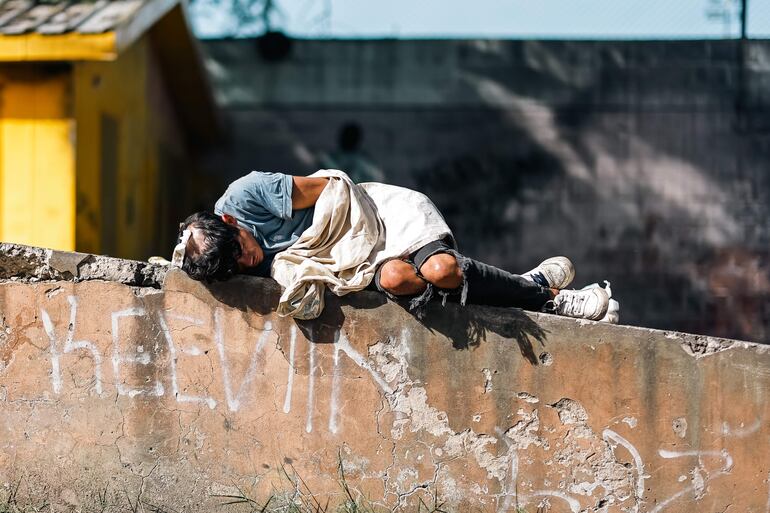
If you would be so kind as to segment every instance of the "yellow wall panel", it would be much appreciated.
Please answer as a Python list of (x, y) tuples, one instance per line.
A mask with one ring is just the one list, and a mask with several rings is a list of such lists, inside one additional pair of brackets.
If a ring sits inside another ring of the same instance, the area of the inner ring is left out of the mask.
[(32, 218), (34, 214), (31, 207), (34, 198), (35, 162), (36, 147), (34, 138), (35, 134), (35, 121), (21, 120), (10, 120), (4, 119), (2, 123), (2, 143), (3, 147), (2, 156), (2, 181), (0, 188), (2, 195), (2, 229), (0, 236), (4, 242), (14, 242), (28, 244), (33, 244), (35, 236)]
[(35, 181), (34, 210), (38, 215), (35, 220), (35, 226), (37, 245), (69, 250), (75, 250), (75, 167), (74, 150), (71, 139), (73, 121), (68, 120), (52, 120), (37, 123), (35, 140), (47, 150), (38, 153), (34, 169), (36, 174)]
[(2, 105), (0, 112), (0, 238), (4, 241), (35, 245), (71, 251), (75, 244), (75, 159), (72, 141), (73, 121), (68, 115), (69, 95), (69, 75), (66, 69), (26, 68), (15, 67), (3, 71), (0, 75), (2, 82)]

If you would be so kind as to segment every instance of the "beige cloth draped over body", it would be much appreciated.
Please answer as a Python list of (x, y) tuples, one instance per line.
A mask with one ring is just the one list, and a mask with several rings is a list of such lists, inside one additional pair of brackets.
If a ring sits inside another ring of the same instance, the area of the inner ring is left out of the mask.
[(451, 236), (451, 232), (437, 208), (424, 194), (404, 188), (380, 183), (354, 184), (344, 172), (336, 170), (321, 170), (309, 176), (331, 178), (316, 203), (312, 225), (305, 230), (295, 244), (276, 255), (271, 268), (271, 276), (284, 288), (277, 310), (278, 315), (304, 319), (318, 318), (324, 307), (324, 292), (327, 287), (338, 296), (364, 289), (370, 284), (379, 265), (391, 259), (403, 257), (415, 251), (429, 242)]

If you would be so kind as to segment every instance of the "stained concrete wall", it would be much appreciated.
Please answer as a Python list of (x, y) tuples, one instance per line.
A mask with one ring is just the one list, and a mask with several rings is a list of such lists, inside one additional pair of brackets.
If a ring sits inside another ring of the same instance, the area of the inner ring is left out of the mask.
[[(521, 274), (549, 255), (568, 254), (576, 264), (580, 285), (610, 278), (620, 299), (624, 319), (633, 324), (770, 342), (770, 187), (767, 170), (770, 159), (770, 41), (750, 41), (742, 48), (737, 41), (514, 41), (296, 40), (287, 60), (269, 63), (260, 60), (255, 40), (205, 41), (208, 68), (232, 135), (232, 145), (210, 163), (220, 184), (253, 168), (303, 174), (317, 169), (319, 155), (336, 147), (337, 131), (347, 120), (359, 123), (364, 131), (363, 148), (392, 182), (427, 192), (442, 210), (466, 254)], [(209, 206), (220, 191), (212, 186)]]
[[(225, 496), (242, 494), (264, 501), (271, 492), (279, 503), (293, 492), (285, 474), (300, 476), (322, 504), (344, 500), (338, 480), (340, 466), (353, 494), (363, 494), (374, 503), (416, 512), (419, 500), (432, 505), (435, 497), (445, 511), (511, 512), (518, 505), (531, 512), (547, 502), (549, 512), (613, 512), (768, 511), (770, 454), (769, 347), (744, 342), (574, 320), (507, 309), (432, 305), (422, 323), (379, 294), (367, 292), (330, 300), (321, 319), (300, 323), (274, 315), (279, 290), (271, 279), (242, 278), (207, 288), (176, 271), (165, 275), (165, 282), (136, 287), (122, 270), (114, 282), (103, 279), (119, 269), (144, 269), (136, 275), (163, 277), (164, 271), (145, 264), (3, 246), (0, 255), (0, 312), (0, 494), (15, 494), (16, 500), (44, 501), (64, 510), (137, 511), (137, 503), (152, 511), (232, 511)], [(31, 250), (36, 268), (19, 270)], [(57, 273), (69, 272), (69, 280), (47, 280)]]

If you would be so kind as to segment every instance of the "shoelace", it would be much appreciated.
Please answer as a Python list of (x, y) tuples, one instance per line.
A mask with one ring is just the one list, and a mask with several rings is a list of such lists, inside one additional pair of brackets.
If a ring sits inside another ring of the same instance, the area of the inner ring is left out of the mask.
[(557, 310), (564, 315), (573, 316), (584, 316), (584, 309), (587, 298), (583, 295), (571, 295), (569, 296), (562, 296), (563, 298), (561, 301), (557, 302)]
[(530, 274), (531, 277), (534, 282), (539, 285), (546, 288), (550, 288), (550, 285), (544, 274), (542, 272), (538, 272), (536, 273)]

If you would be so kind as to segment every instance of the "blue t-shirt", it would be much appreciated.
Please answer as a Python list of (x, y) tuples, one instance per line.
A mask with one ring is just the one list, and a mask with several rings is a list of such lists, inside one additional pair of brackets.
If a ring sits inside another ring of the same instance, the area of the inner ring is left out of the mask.
[(251, 232), (264, 251), (265, 258), (254, 272), (263, 275), (268, 275), (271, 264), (275, 254), (286, 249), (296, 241), (302, 232), (312, 224), (314, 208), (292, 211), (292, 177), (287, 174), (253, 171), (232, 182), (215, 204), (214, 212), (218, 215), (227, 214), (233, 216), (241, 226)]

